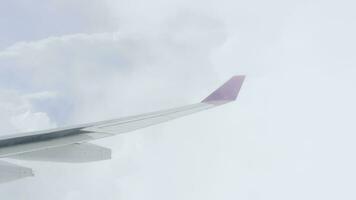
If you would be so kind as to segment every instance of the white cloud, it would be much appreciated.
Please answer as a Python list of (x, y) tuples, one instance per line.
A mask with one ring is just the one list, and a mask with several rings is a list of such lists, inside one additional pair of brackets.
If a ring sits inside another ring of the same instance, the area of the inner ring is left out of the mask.
[[(127, 32), (88, 34), (80, 34), (57, 37), (31, 42), (20, 42), (0, 52), (0, 61), (7, 64), (1, 69), (3, 76), (14, 76), (14, 80), (7, 80), (6, 84), (16, 88), (18, 82), (25, 82), (25, 90), (47, 91), (57, 94), (70, 103), (73, 111), (67, 115), (66, 123), (100, 119), (130, 112), (139, 112), (139, 108), (133, 111), (123, 110), (122, 105), (134, 103), (140, 104), (145, 96), (152, 96), (152, 101), (157, 101), (156, 107), (166, 101), (182, 102), (186, 97), (192, 96), (200, 84), (206, 83), (208, 77), (214, 76), (211, 62), (209, 58), (213, 49), (224, 42), (225, 37), (224, 28), (217, 20), (191, 15), (178, 22), (174, 18), (156, 33), (147, 35), (137, 32)], [(165, 92), (165, 97), (159, 96), (159, 101), (154, 96)], [(173, 31), (165, 28), (170, 25), (176, 27)], [(58, 101), (57, 106), (61, 107), (62, 102)], [(93, 103), (102, 106), (92, 107)], [(189, 86), (190, 90), (181, 90)], [(152, 109), (145, 106), (146, 110)], [(214, 24), (209, 26), (204, 24)]]
[[(238, 103), (169, 123), (98, 142), (114, 148), (114, 160), (84, 165), (61, 165), (37, 163), (20, 163), (34, 168), (37, 175), (35, 179), (30, 179), (2, 186), (1, 193), (13, 198), (20, 198), (19, 188), (32, 199), (63, 198), (98, 199), (109, 193), (108, 199), (301, 199), (354, 199), (353, 184), (355, 162), (351, 159), (355, 150), (353, 116), (355, 112), (354, 78), (356, 59), (352, 56), (355, 30), (353, 2), (348, 1), (302, 2), (268, 1), (235, 2), (225, 1), (181, 1), (173, 2), (151, 1), (131, 1), (107, 2), (120, 30), (114, 33), (74, 34), (15, 44), (0, 53), (0, 87), (15, 89), (21, 96), (46, 91), (56, 94), (55, 98), (35, 99), (24, 99), (35, 112), (46, 113), (53, 123), (64, 124), (96, 120), (161, 108), (198, 100), (221, 82), (216, 77), (227, 77), (233, 74), (247, 73), (248, 77)], [(9, 108), (24, 104), (8, 100)], [(16, 115), (11, 112), (2, 118)]]
[(36, 0), (30, 3), (24, 0), (18, 0), (16, 1), (3, 1), (0, 10), (0, 26), (7, 28), (3, 28), (0, 34), (0, 50), (18, 41), (31, 41), (54, 36), (66, 35), (79, 32), (92, 33), (113, 31), (117, 29), (117, 25), (109, 14), (107, 6), (104, 1), (85, 0), (85, 1), (56, 0), (48, 1)]
[[(59, 37), (52, 37), (38, 41), (18, 43), (0, 52), (0, 62), (4, 64), (0, 71), (0, 75), (4, 87), (16, 90), (20, 99), (25, 102), (26, 106), (23, 111), (18, 114), (10, 111), (6, 116), (17, 130), (30, 130), (40, 128), (49, 127), (55, 124), (72, 124), (104, 119), (181, 105), (194, 100), (200, 100), (207, 91), (201, 89), (203, 85), (210, 84), (211, 80), (216, 78), (210, 58), (212, 51), (224, 42), (225, 38), (224, 26), (219, 21), (209, 17), (190, 15), (178, 20), (174, 19), (168, 20), (162, 29), (150, 34), (129, 31), (125, 32), (68, 35)], [(136, 157), (141, 157), (142, 151), (145, 145), (145, 140), (142, 135), (131, 134), (130, 137), (122, 136), (110, 141), (105, 142), (118, 151), (116, 155), (118, 159), (111, 165), (101, 163), (78, 166), (64, 166), (60, 171), (53, 174), (52, 167), (48, 167), (34, 163), (20, 163), (34, 168), (37, 175), (35, 179), (16, 182), (27, 188), (27, 184), (40, 186), (47, 176), (51, 177), (55, 174), (62, 173), (60, 180), (54, 181), (56, 188), (48, 188), (46, 195), (52, 193), (57, 199), (80, 197), (88, 199), (96, 199), (106, 193), (116, 194), (112, 198), (126, 193), (115, 192), (122, 183), (117, 178), (124, 178), (136, 173), (141, 167), (137, 165)], [(3, 189), (9, 197), (17, 198), (19, 194), (11, 192), (17, 189), (8, 184)], [(77, 181), (71, 180), (71, 190), (66, 185), (74, 169), (80, 170)], [(31, 194), (31, 198), (38, 199), (45, 195), (39, 190)], [(112, 184), (112, 186), (97, 187), (95, 179), (99, 179), (101, 184)], [(5, 130), (6, 124), (3, 124), (1, 132)], [(83, 189), (88, 187), (93, 189), (89, 191)], [(84, 179), (86, 186), (82, 188)], [(170, 26), (177, 27), (171, 30)], [(14, 104), (19, 107), (19, 102)], [(104, 172), (102, 167), (107, 168)], [(93, 174), (92, 170), (98, 173)]]
[(58, 95), (54, 92), (45, 91), (43, 92), (36, 93), (25, 95), (24, 97), (30, 100), (43, 100), (56, 98)]
[(1, 133), (7, 135), (17, 132), (26, 132), (45, 129), (53, 128), (57, 125), (51, 121), (46, 113), (36, 111), (32, 106), (30, 101), (18, 94), (17, 92), (0, 90), (0, 115), (1, 123), (0, 121), (1, 129)]

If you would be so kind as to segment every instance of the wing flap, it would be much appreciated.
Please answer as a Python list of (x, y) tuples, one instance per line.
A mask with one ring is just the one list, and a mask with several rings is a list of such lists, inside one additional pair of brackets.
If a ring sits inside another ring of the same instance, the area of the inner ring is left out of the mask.
[(0, 150), (0, 157), (7, 157), (12, 156), (18, 154), (26, 153), (35, 151), (44, 150), (57, 147), (69, 145), (71, 144), (83, 142), (92, 140), (93, 138), (86, 134), (76, 134), (78, 135), (67, 136), (54, 139), (50, 139), (41, 141), (30, 141), (26, 141), (22, 143), (14, 145), (6, 145), (5, 147), (1, 147)]
[(26, 153), (16, 155), (9, 157), (11, 158), (19, 160), (36, 161), (53, 162), (76, 163), (81, 163), (98, 161), (107, 160), (111, 159), (111, 150), (107, 148), (92, 144), (88, 143), (83, 143), (81, 144), (74, 144), (42, 150)]
[(14, 181), (20, 179), (27, 178), (25, 177), (30, 177), (34, 175), (32, 171), (32, 169), (24, 167), (10, 163), (4, 161), (0, 161), (0, 183), (4, 183)]

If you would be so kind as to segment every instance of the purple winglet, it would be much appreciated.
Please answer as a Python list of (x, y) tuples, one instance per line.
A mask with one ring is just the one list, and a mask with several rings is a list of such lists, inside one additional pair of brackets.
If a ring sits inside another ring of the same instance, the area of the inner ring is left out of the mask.
[(240, 90), (242, 86), (245, 76), (235, 76), (233, 77), (223, 85), (202, 101), (204, 103), (209, 103), (213, 104), (223, 102), (227, 102), (234, 101), (237, 97)]

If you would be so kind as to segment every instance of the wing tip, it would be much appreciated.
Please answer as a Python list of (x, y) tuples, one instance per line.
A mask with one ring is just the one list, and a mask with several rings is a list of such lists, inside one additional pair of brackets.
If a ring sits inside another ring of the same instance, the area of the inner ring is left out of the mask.
[(221, 102), (225, 103), (233, 101), (235, 101), (238, 95), (246, 76), (244, 75), (236, 75), (238, 76), (234, 76), (231, 78), (216, 90), (203, 100), (202, 103), (211, 103), (213, 104)]

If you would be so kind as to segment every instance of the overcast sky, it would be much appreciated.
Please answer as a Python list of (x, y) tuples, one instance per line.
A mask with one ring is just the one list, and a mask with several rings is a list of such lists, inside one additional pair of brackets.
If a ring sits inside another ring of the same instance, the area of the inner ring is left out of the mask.
[(227, 199), (265, 200), (306, 199), (356, 199), (355, 144), (356, 61), (355, 52), (356, 39), (355, 4), (352, 0), (328, 1), (292, 1), (174, 0), (170, 1), (148, 0), (50, 0), (15, 0), (0, 3), (0, 135), (4, 135), (107, 119), (183, 105), (199, 101), (232, 75), (246, 74), (247, 78), (237, 102), (167, 123), (96, 142), (113, 149), (113, 160), (78, 165), (32, 162), (8, 161), (34, 169), (35, 177), (0, 185), (0, 199), (56, 200), (93, 199), (123, 200), (130, 199)]

